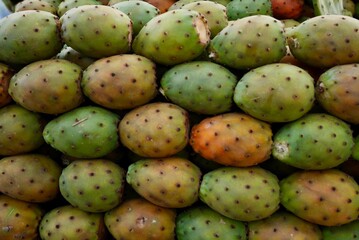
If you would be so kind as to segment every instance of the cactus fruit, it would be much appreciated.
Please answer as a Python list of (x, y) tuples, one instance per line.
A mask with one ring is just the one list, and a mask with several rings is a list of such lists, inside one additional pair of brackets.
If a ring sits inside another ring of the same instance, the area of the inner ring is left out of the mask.
[(173, 65), (192, 60), (201, 55), (209, 43), (210, 39), (210, 34), (207, 22), (203, 15), (193, 10), (181, 9), (168, 11), (153, 18), (143, 27), (134, 39), (132, 46), (134, 53), (140, 55), (147, 57), (157, 63), (165, 65)]
[(115, 207), (121, 203), (124, 189), (125, 175), (125, 170), (117, 164), (109, 160), (101, 159), (93, 159), (89, 160), (80, 160), (74, 161), (64, 168), (59, 178), (59, 185), (61, 194), (71, 205), (87, 212), (105, 212)]
[(249, 222), (248, 225), (248, 240), (255, 240), (272, 239), (281, 240), (288, 239), (297, 240), (301, 239), (312, 240), (322, 240), (322, 233), (320, 227), (317, 225), (306, 221), (287, 211), (283, 210), (279, 210), (267, 218), (261, 220)]
[(229, 71), (229, 70), (218, 64), (206, 61), (191, 61), (191, 62), (179, 64), (171, 68), (162, 75), (161, 84), (161, 93), (171, 101), (189, 111), (201, 114), (217, 114), (230, 111), (233, 105), (233, 97), (235, 85), (237, 84), (237, 79), (236, 75)]
[(42, 134), (46, 121), (43, 116), (37, 113), (32, 112), (16, 104), (10, 104), (0, 108), (0, 155), (8, 156), (13, 155), (30, 152), (39, 148), (44, 142)]
[(271, 127), (268, 123), (264, 122), (242, 113), (236, 113), (232, 112), (205, 118), (199, 123), (193, 126), (191, 130), (190, 144), (195, 152), (196, 152), (206, 159), (225, 165), (240, 167), (247, 166), (252, 166), (269, 159), (271, 153), (272, 143), (272, 132)]
[(129, 199), (113, 209), (105, 213), (104, 219), (107, 228), (111, 234), (115, 239), (138, 240), (138, 239), (145, 240), (175, 240), (175, 231), (176, 211), (173, 209), (161, 207), (154, 204), (142, 198), (135, 198), (133, 199)]
[(359, 185), (351, 176), (337, 169), (327, 169), (325, 170), (304, 170), (296, 172), (285, 178), (280, 181), (281, 192), (280, 196), (282, 206), (297, 216), (309, 222), (324, 226), (335, 226), (349, 223), (359, 218)]
[(15, 73), (15, 70), (14, 70), (9, 66), (5, 64), (0, 63), (0, 107), (2, 107), (12, 102), (12, 99), (9, 93), (8, 94), (8, 89), (10, 81), (10, 80)]
[(232, 0), (227, 4), (226, 8), (227, 10), (228, 20), (232, 21), (235, 20), (249, 16), (256, 15), (266, 15), (271, 16), (273, 15), (272, 8), (271, 0)]
[(0, 52), (0, 62), (5, 62), (9, 64), (28, 64), (35, 61), (51, 58), (57, 54), (62, 49), (62, 43), (59, 28), (59, 20), (57, 16), (49, 12), (36, 10), (27, 10), (25, 11), (15, 12), (1, 19), (0, 20), (0, 43), (1, 47)]
[(321, 15), (306, 20), (296, 27), (286, 32), (287, 42), (291, 52), (295, 58), (311, 66), (319, 68), (328, 68), (337, 65), (341, 65), (353, 63), (357, 63), (359, 60), (359, 49), (355, 40), (359, 35), (358, 26), (359, 28), (359, 20), (348, 16), (340, 15)]
[(226, 217), (206, 206), (195, 206), (191, 208), (185, 210), (179, 213), (176, 219), (176, 236), (178, 240), (212, 240), (216, 239), (237, 240), (246, 240), (246, 228), (243, 222)]
[(297, 19), (301, 17), (304, 10), (304, 0), (270, 0), (272, 6), (273, 16), (278, 19)]
[(354, 139), (354, 145), (352, 151), (352, 158), (359, 161), (359, 135), (357, 135)]
[(268, 217), (278, 210), (280, 201), (280, 191), (278, 179), (275, 175), (268, 171), (255, 165), (254, 167), (223, 167), (209, 172), (204, 175), (201, 183), (199, 195), (201, 200), (214, 210), (227, 217), (241, 221), (251, 221), (263, 219)]
[(284, 33), (284, 24), (280, 21), (268, 15), (254, 15), (232, 21), (215, 36), (210, 42), (208, 51), (210, 59), (217, 63), (222, 64), (235, 69), (249, 69), (272, 63), (278, 62), (286, 53), (286, 41)]
[(156, 70), (156, 65), (150, 60), (142, 56), (131, 54), (123, 54), (99, 59), (86, 68), (83, 74), (81, 85), (84, 94), (92, 101), (99, 105), (112, 109), (120, 109), (118, 110), (131, 109), (146, 104), (157, 95)]
[(179, 106), (170, 103), (162, 102), (152, 102), (131, 110), (122, 118), (118, 127), (120, 136), (121, 143), (130, 150), (140, 156), (144, 157), (155, 158), (168, 157), (179, 152), (185, 148), (189, 139), (189, 121), (188, 112)]
[(358, 239), (359, 233), (359, 219), (353, 221), (349, 223), (338, 226), (326, 226), (322, 227), (323, 240), (354, 240)]
[(31, 202), (41, 203), (53, 200), (59, 195), (59, 179), (61, 172), (61, 168), (56, 161), (46, 155), (29, 153), (31, 154), (23, 154), (4, 157), (0, 160), (0, 170), (1, 174), (0, 181), (0, 192), (1, 192), (16, 199)]
[(50, 114), (60, 114), (78, 107), (84, 100), (80, 84), (82, 73), (81, 67), (66, 60), (58, 59), (49, 59), (34, 62), (24, 67), (11, 78), (9, 86), (9, 93), (15, 102), (27, 109), (36, 112)]
[(305, 115), (313, 106), (315, 98), (315, 91), (314, 80), (308, 72), (301, 68), (290, 64), (280, 63), (269, 64), (253, 69), (242, 76), (235, 88), (233, 99), (237, 106), (250, 115), (258, 119), (269, 122), (287, 122), (295, 120)]
[(169, 208), (182, 208), (187, 207), (195, 203), (198, 199), (199, 187), (202, 173), (199, 168), (190, 161), (186, 159), (178, 157), (168, 157), (170, 158), (152, 159), (146, 159), (140, 160), (130, 165), (128, 168), (126, 180), (139, 195), (156, 205)]
[(228, 21), (227, 12), (226, 6), (223, 5), (214, 1), (201, 0), (201, 1), (192, 2), (184, 5), (180, 8), (183, 9), (187, 9), (196, 11), (200, 13), (206, 18), (209, 29), (211, 35), (209, 36), (212, 38), (218, 34), (222, 29), (228, 25)]
[(64, 44), (63, 48), (61, 50), (56, 56), (57, 59), (64, 59), (69, 61), (81, 67), (82, 70), (85, 70), (89, 65), (93, 63), (96, 59), (89, 57), (85, 56), (74, 49)]
[(129, 1), (123, 1), (112, 5), (112, 8), (113, 7), (123, 12), (129, 16), (132, 21), (133, 25), (133, 32), (132, 30), (133, 37), (135, 37), (143, 27), (146, 23), (156, 16), (160, 14), (160, 10), (158, 8), (151, 4), (145, 1), (141, 0), (133, 0)]
[(117, 131), (117, 127), (119, 122), (119, 116), (113, 112), (97, 106), (82, 106), (60, 115), (48, 122), (45, 126), (43, 132), (43, 137), (46, 143), (53, 147), (55, 149), (69, 156), (80, 158), (97, 158), (102, 157), (116, 149), (119, 145), (119, 139)]
[(60, 18), (63, 15), (69, 10), (78, 6), (87, 5), (102, 5), (102, 2), (98, 0), (63, 0), (58, 6), (57, 10), (57, 14)]
[(17, 239), (28, 240), (33, 240), (38, 238), (38, 227), (44, 212), (44, 211), (39, 204), (26, 202), (27, 201), (18, 200), (10, 197), (6, 195), (0, 194), (0, 240), (13, 240)]
[(74, 239), (86, 239), (101, 240), (106, 239), (106, 228), (104, 222), (104, 215), (100, 213), (93, 213), (87, 212), (69, 205), (64, 205), (52, 209), (46, 212), (42, 218), (39, 225), (39, 234), (42, 240), (51, 240)]
[(16, 12), (28, 10), (37, 10), (46, 11), (51, 13), (55, 15), (57, 15), (57, 7), (53, 5), (50, 1), (40, 0), (22, 0), (15, 4), (14, 12)]
[(132, 21), (126, 14), (112, 7), (104, 5), (83, 5), (71, 9), (66, 12), (60, 17), (61, 27), (61, 33), (64, 43), (82, 54), (89, 57), (96, 58), (108, 57), (112, 55), (126, 53), (130, 50), (132, 39)]
[(359, 81), (358, 77), (359, 73), (359, 64), (346, 64), (344, 65), (338, 65), (331, 68), (322, 73), (316, 83), (316, 98), (321, 106), (328, 112), (333, 115), (350, 123), (359, 124)]
[(326, 169), (335, 167), (349, 159), (354, 143), (352, 132), (349, 125), (343, 121), (331, 115), (323, 113), (310, 113), (295, 121), (285, 124), (276, 132), (273, 138), (273, 149), (272, 153), (273, 157), (289, 165), (302, 169), (315, 170)]

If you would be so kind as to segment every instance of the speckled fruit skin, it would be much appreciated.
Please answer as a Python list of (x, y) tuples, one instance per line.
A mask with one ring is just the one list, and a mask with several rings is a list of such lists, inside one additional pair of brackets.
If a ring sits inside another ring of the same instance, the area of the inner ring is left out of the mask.
[(275, 134), (273, 138), (273, 143), (272, 156), (286, 164), (302, 169), (313, 170), (327, 169), (335, 167), (349, 159), (354, 145), (354, 140), (352, 131), (350, 125), (338, 118), (325, 113), (310, 113), (292, 122), (290, 122), (282, 126)]
[(190, 129), (188, 112), (184, 109), (175, 104), (164, 102), (152, 102), (136, 108), (135, 108), (130, 111), (122, 118), (118, 127), (121, 143), (130, 150), (138, 155), (143, 157), (156, 158), (169, 157), (183, 150), (187, 145), (189, 138), (189, 133)]
[(124, 238), (128, 240), (136, 240), (140, 239), (145, 240), (175, 240), (175, 224), (177, 212), (174, 209), (161, 207), (154, 204), (142, 198), (136, 198), (132, 199), (125, 200), (121, 205), (105, 213), (105, 219), (104, 217), (106, 226), (109, 231), (115, 239), (120, 239)]
[(170, 208), (182, 208), (187, 207), (195, 203), (198, 199), (199, 188), (202, 174), (200, 169), (197, 166), (187, 159), (176, 157), (168, 157), (170, 158), (152, 159), (143, 159), (135, 162), (128, 167), (126, 179), (133, 189), (143, 197), (149, 201), (159, 206)]
[(100, 213), (95, 213), (87, 212), (67, 204), (48, 210), (44, 215), (41, 220), (39, 227), (39, 234), (42, 240), (51, 240), (74, 239), (84, 239), (103, 240), (107, 239), (107, 233), (106, 228), (104, 222), (104, 214)]
[(65, 168), (63, 170), (59, 178), (59, 187), (62, 195), (72, 206), (77, 207), (84, 211), (96, 213), (97, 212), (105, 212), (115, 207), (121, 203), (123, 195), (126, 171), (117, 164), (109, 160), (103, 159), (92, 159), (90, 160), (78, 160), (71, 163)]
[(0, 107), (2, 107), (10, 103), (11, 103), (12, 99), (8, 92), (8, 89), (10, 80), (15, 73), (15, 70), (13, 69), (9, 66), (5, 64), (0, 63)]
[(285, 178), (280, 181), (281, 195), (280, 193), (281, 204), (289, 211), (301, 218), (312, 223), (324, 226), (336, 226), (349, 223), (356, 220), (359, 215), (359, 186), (351, 176), (337, 169), (327, 169), (325, 170), (304, 170), (296, 172)]
[(278, 210), (280, 201), (280, 189), (278, 179), (274, 174), (258, 166), (252, 167), (224, 167), (216, 169), (207, 173), (203, 176), (200, 188), (200, 200), (206, 204), (214, 210), (227, 217), (241, 221), (253, 221), (263, 219), (269, 216)]
[(359, 219), (346, 224), (341, 225), (337, 226), (326, 226), (322, 227), (323, 239), (324, 240), (332, 240), (343, 239), (354, 240), (358, 238), (359, 234)]
[(194, 151), (206, 159), (225, 165), (239, 167), (252, 166), (265, 161), (270, 157), (272, 145), (272, 130), (269, 124), (243, 113), (231, 112), (205, 118), (200, 122), (192, 127), (190, 138), (190, 144)]

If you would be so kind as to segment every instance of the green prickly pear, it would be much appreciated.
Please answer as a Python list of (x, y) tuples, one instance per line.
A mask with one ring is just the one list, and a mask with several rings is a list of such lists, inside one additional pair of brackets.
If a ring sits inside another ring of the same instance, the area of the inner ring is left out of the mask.
[(323, 236), (323, 240), (354, 240), (358, 239), (359, 233), (359, 219), (346, 224), (341, 225), (337, 226), (323, 226), (322, 229)]
[(5, 106), (0, 109), (0, 155), (6, 156), (27, 153), (37, 149), (44, 144), (44, 140), (42, 136), (42, 132), (46, 123), (47, 122), (43, 116), (39, 114), (26, 109), (19, 105), (15, 104), (10, 104)]
[(246, 240), (246, 230), (245, 223), (243, 222), (226, 217), (215, 211), (207, 206), (194, 206), (179, 213), (176, 219), (176, 236), (178, 240), (212, 240), (216, 239), (237, 240)]
[(48, 114), (60, 114), (76, 108), (85, 100), (81, 88), (80, 83), (82, 75), (82, 70), (80, 66), (66, 60), (60, 59), (49, 59), (34, 62), (24, 67), (11, 78), (8, 91), (14, 101), (25, 108), (34, 112), (38, 112)]
[(57, 150), (69, 156), (80, 158), (97, 158), (102, 157), (116, 149), (119, 145), (119, 138), (117, 128), (119, 121), (119, 116), (116, 114), (106, 109), (95, 106), (82, 106), (60, 115), (48, 122), (45, 126), (42, 134), (45, 142)]
[(253, 15), (232, 21), (215, 36), (210, 42), (208, 50), (210, 59), (217, 63), (222, 64), (235, 69), (248, 69), (257, 67), (271, 63), (277, 62), (285, 56), (286, 52), (286, 41), (284, 33), (284, 24), (271, 16), (265, 15)]
[(359, 48), (355, 39), (357, 39), (359, 35), (359, 20), (352, 17), (341, 15), (322, 15), (307, 19), (297, 26), (286, 32), (288, 45), (293, 56), (300, 61), (304, 62), (309, 65), (320, 68), (328, 68), (337, 65), (356, 63), (359, 61)]
[(171, 68), (162, 75), (161, 82), (161, 93), (171, 101), (189, 111), (201, 114), (218, 114), (230, 111), (233, 105), (233, 97), (235, 85), (237, 84), (237, 77), (231, 72), (229, 70), (218, 64), (206, 61), (191, 61), (191, 62), (179, 64)]
[(64, 168), (59, 178), (59, 185), (61, 194), (71, 205), (84, 211), (93, 212), (105, 212), (115, 207), (121, 203), (124, 189), (125, 175), (125, 170), (117, 164), (109, 160), (103, 159), (92, 159), (90, 160), (78, 160), (74, 161)]
[(352, 155), (353, 159), (358, 160), (359, 162), (359, 135), (357, 135), (354, 139), (354, 145), (352, 151)]
[(186, 159), (178, 157), (168, 157), (170, 158), (152, 159), (146, 159), (140, 160), (130, 165), (127, 172), (126, 180), (132, 187), (140, 195), (149, 201), (160, 206), (170, 208), (182, 208), (187, 207), (195, 203), (198, 199), (199, 187), (202, 173), (199, 168), (190, 161)]
[(161, 207), (150, 202), (142, 198), (138, 198), (129, 199), (113, 209), (105, 213), (104, 219), (107, 228), (113, 237), (118, 240), (122, 239), (131, 240), (136, 240), (140, 239), (145, 240), (175, 240), (175, 230), (176, 212), (174, 209)]
[(280, 63), (269, 64), (253, 69), (242, 76), (235, 87), (233, 99), (237, 106), (250, 115), (258, 119), (269, 122), (287, 122), (295, 120), (303, 116), (310, 111), (314, 103), (315, 97), (315, 93), (314, 80), (311, 75), (301, 68), (290, 64)]
[(110, 109), (119, 109), (117, 110), (131, 109), (146, 104), (157, 95), (156, 66), (154, 62), (142, 56), (134, 54), (121, 54), (108, 57), (97, 60), (85, 69), (81, 82), (81, 86), (84, 93), (89, 99), (97, 104)]
[(153, 18), (143, 27), (134, 39), (132, 46), (134, 53), (140, 55), (147, 57), (157, 63), (165, 65), (173, 65), (192, 60), (201, 55), (209, 43), (210, 35), (208, 25), (205, 18), (199, 13), (193, 10), (181, 9), (168, 11)]
[(261, 14), (259, 15), (267, 15), (272, 16), (273, 14), (271, 0), (233, 0), (228, 3), (226, 7), (228, 16), (228, 19), (231, 21), (235, 20), (249, 16)]
[(59, 178), (62, 170), (59, 164), (54, 160), (46, 155), (29, 153), (30, 154), (23, 154), (4, 157), (0, 160), (0, 170), (1, 174), (0, 181), (0, 192), (10, 196), (13, 198), (25, 201), (38, 203), (47, 202), (54, 199), (59, 196)]
[(71, 9), (66, 12), (60, 17), (61, 27), (61, 33), (63, 41), (69, 46), (88, 57), (97, 58), (107, 57), (113, 55), (125, 53), (129, 52), (132, 40), (132, 21), (127, 15), (119, 10), (109, 6), (103, 5), (83, 5)]
[(287, 211), (283, 210), (278, 210), (267, 218), (261, 220), (249, 222), (248, 225), (248, 240), (258, 240), (271, 239), (282, 240), (286, 239), (297, 240), (303, 239), (310, 240), (322, 240), (322, 233), (320, 227), (317, 225), (306, 221)]
[(144, 157), (154, 158), (169, 157), (179, 152), (185, 148), (189, 139), (189, 121), (188, 112), (175, 104), (163, 102), (152, 102), (136, 108), (128, 112), (121, 120), (118, 128), (121, 142), (124, 146), (138, 155)]
[(85, 70), (89, 65), (93, 63), (96, 59), (89, 57), (85, 56), (69, 46), (68, 47), (65, 43), (63, 47), (61, 50), (56, 56), (56, 58), (60, 59), (64, 59), (69, 61), (80, 66), (82, 70)]
[(60, 18), (63, 15), (69, 10), (78, 6), (87, 5), (102, 5), (102, 2), (98, 0), (62, 0), (58, 6), (57, 10), (57, 14)]
[(13, 239), (31, 240), (38, 239), (38, 227), (42, 217), (44, 213), (44, 211), (39, 204), (26, 202), (27, 201), (18, 200), (10, 197), (6, 195), (0, 194), (0, 240), (15, 240)]
[(335, 167), (349, 159), (354, 145), (354, 141), (351, 128), (347, 123), (338, 118), (328, 114), (322, 113), (310, 113), (292, 122), (290, 122), (282, 126), (275, 134), (273, 138), (273, 143), (272, 156), (277, 159), (285, 163), (298, 168), (312, 170), (326, 169)]
[(37, 0), (22, 0), (18, 2), (17, 2), (14, 8), (14, 12), (24, 11), (29, 10), (37, 10), (46, 11), (51, 13), (55, 15), (57, 15), (57, 7), (50, 2), (51, 1)]
[(62, 49), (62, 44), (59, 27), (59, 20), (57, 16), (49, 12), (36, 10), (27, 10), (25, 11), (15, 12), (1, 19), (0, 20), (0, 43), (1, 47), (0, 52), (0, 61), (6, 64), (28, 64), (35, 61), (51, 58), (57, 54)]
[(276, 176), (270, 172), (258, 166), (252, 167), (222, 167), (209, 172), (204, 175), (201, 183), (199, 195), (201, 200), (214, 210), (227, 217), (241, 221), (252, 221), (266, 218), (273, 214), (279, 208), (280, 198), (280, 191), (279, 182)]
[(335, 226), (349, 223), (358, 219), (359, 215), (359, 186), (351, 176), (337, 169), (327, 169), (323, 170), (306, 170), (298, 171), (285, 178), (280, 181), (280, 187), (281, 191), (280, 195), (281, 203), (286, 209), (301, 218), (312, 223), (325, 226)]
[(74, 239), (84, 239), (101, 240), (106, 239), (106, 227), (104, 223), (104, 215), (100, 213), (93, 213), (87, 212), (69, 205), (64, 205), (59, 207), (54, 208), (46, 212), (42, 218), (39, 225), (39, 234), (42, 240), (51, 240)]
[(326, 111), (339, 118), (350, 123), (355, 124), (359, 124), (359, 81), (358, 77), (359, 73), (359, 64), (352, 64), (338, 65), (331, 68), (322, 73), (316, 83), (316, 98), (319, 103)]

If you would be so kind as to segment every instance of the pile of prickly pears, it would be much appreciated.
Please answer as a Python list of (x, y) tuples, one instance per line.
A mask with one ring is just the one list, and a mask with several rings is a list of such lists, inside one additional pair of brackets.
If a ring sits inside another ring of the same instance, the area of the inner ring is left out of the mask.
[(359, 238), (359, 4), (351, 0), (56, 0), (0, 0), (0, 240), (285, 240), (354, 240)]

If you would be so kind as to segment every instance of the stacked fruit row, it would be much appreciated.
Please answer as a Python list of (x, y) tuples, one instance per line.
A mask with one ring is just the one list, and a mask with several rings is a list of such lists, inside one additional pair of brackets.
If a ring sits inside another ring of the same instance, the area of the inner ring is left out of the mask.
[[(359, 20), (344, 11), (343, 1), (314, 1), (310, 16), (304, 16), (302, 0), (287, 15), (297, 19), (282, 21), (277, 1), (254, 1), (261, 6), (246, 12), (255, 3), (199, 1), (173, 3), (168, 9), (145, 1), (101, 2), (62, 1), (36, 5), (25, 0), (16, 4), (16, 11), (0, 20), (0, 193), (0, 239), (176, 239), (180, 240), (215, 239), (356, 239), (359, 234), (359, 134), (359, 48), (356, 40), (359, 36)], [(320, 14), (334, 6), (341, 6), (336, 14)], [(34, 5), (44, 7), (36, 11)]]

